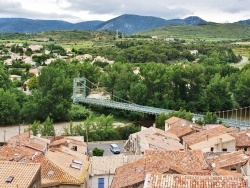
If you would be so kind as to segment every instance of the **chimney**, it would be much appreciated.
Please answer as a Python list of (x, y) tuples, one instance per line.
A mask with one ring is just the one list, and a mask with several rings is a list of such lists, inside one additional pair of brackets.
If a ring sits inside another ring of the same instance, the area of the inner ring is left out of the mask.
[(219, 150), (222, 151), (222, 138), (219, 138)]
[(207, 133), (206, 138), (207, 136), (207, 140), (208, 142), (208, 137), (209, 137)]

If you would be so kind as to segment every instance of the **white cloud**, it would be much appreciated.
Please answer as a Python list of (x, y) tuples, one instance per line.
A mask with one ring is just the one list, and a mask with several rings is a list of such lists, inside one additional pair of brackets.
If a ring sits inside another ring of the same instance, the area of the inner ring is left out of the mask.
[(133, 14), (151, 16), (155, 16), (167, 19), (180, 18), (184, 18), (188, 16), (198, 16), (208, 21), (222, 22), (227, 21), (233, 22), (236, 21), (250, 18), (250, 12), (248, 9), (249, 0), (182, 0), (0, 0), (0, 17), (21, 17), (37, 19), (60, 19), (73, 22), (92, 20), (107, 20), (122, 14)]

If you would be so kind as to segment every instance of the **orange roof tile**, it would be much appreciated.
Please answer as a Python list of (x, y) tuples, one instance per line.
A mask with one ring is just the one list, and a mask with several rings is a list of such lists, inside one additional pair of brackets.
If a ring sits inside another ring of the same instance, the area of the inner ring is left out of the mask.
[(179, 137), (179, 138), (189, 134), (195, 131), (194, 130), (192, 127), (188, 126), (171, 126), (171, 128), (166, 132), (170, 132), (174, 134), (178, 137)]
[(235, 188), (247, 188), (246, 183), (243, 178), (239, 178), (231, 176), (198, 176), (190, 175), (168, 174), (154, 174), (151, 173), (147, 174), (145, 179), (144, 188), (168, 188), (166, 187), (184, 188), (188, 187), (189, 188)]
[(220, 176), (232, 176), (240, 178), (243, 178), (243, 175), (240, 173), (235, 172), (223, 169), (216, 168), (215, 170), (214, 168), (215, 173)]
[(48, 139), (42, 138), (35, 136), (32, 135), (32, 133), (26, 132), (25, 133), (11, 137), (8, 141), (7, 144), (11, 146), (26, 146), (34, 150), (39, 151), (45, 151), (47, 147), (47, 146), (50, 142), (50, 140)]
[(209, 167), (205, 160), (201, 151), (159, 151), (151, 150), (145, 152), (145, 157), (134, 162), (117, 168), (115, 175), (112, 182), (112, 187), (117, 188), (127, 187), (143, 182), (145, 177), (146, 173), (164, 173), (170, 171), (176, 171), (187, 174), (199, 174), (206, 175), (210, 174)]
[(168, 118), (170, 119), (165, 120), (165, 123), (168, 123), (170, 125), (179, 121), (180, 119), (181, 121), (181, 118), (173, 116), (174, 117)]
[[(65, 147), (61, 146), (60, 148), (52, 149), (49, 150), (44, 157), (42, 156), (36, 157), (34, 161), (38, 163), (41, 163), (42, 173), (42, 182), (48, 183), (56, 183), (54, 182), (61, 183), (77, 185), (84, 183), (87, 173), (89, 167), (89, 163), (88, 158), (87, 156), (71, 150)], [(83, 165), (75, 164), (80, 167), (80, 169), (72, 168), (71, 165), (73, 162), (73, 160), (81, 161)], [(44, 181), (44, 179), (46, 180), (48, 181)]]
[(208, 139), (222, 134), (231, 132), (233, 130), (228, 128), (227, 128), (223, 126), (219, 126), (211, 129), (205, 130), (204, 130), (200, 132), (194, 133), (190, 135), (185, 136), (184, 135), (183, 140), (188, 146), (193, 145), (200, 142)]
[[(24, 163), (10, 162), (4, 161), (0, 161), (0, 187), (7, 188), (20, 187), (27, 188), (25, 187), (29, 187), (33, 186), (31, 184), (33, 180), (38, 173), (40, 173), (40, 166), (39, 164), (29, 163), (30, 164)], [(10, 183), (6, 183), (6, 179), (10, 176), (13, 176), (14, 178), (12, 182)]]
[(234, 138), (235, 136), (236, 142), (236, 147), (249, 147), (250, 145), (250, 131), (248, 130), (246, 131), (242, 131), (238, 133), (235, 133), (231, 134)]
[(244, 165), (249, 159), (249, 155), (248, 157), (245, 153), (244, 155), (244, 151), (240, 151), (242, 150), (234, 152), (233, 152), (225, 154), (221, 154), (220, 156), (217, 156), (210, 158), (207, 159), (210, 163), (215, 165), (215, 168), (222, 168), (230, 166), (237, 164), (239, 164)]
[(41, 152), (37, 152), (32, 149), (28, 148), (24, 146), (16, 146), (14, 147), (9, 145), (5, 145), (1, 147), (0, 152), (0, 160), (15, 161), (17, 162), (25, 158), (26, 162), (32, 162), (32, 156), (41, 154)]

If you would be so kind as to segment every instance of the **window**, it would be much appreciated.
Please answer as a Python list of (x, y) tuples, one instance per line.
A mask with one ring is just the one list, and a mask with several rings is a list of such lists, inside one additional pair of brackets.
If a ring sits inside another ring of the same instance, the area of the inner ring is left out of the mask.
[(222, 151), (226, 152), (227, 150), (227, 148), (223, 148)]
[(77, 146), (72, 146), (72, 150), (77, 151)]
[(247, 148), (244, 148), (244, 151), (247, 151)]
[(98, 188), (104, 188), (104, 178), (98, 178)]
[(231, 167), (231, 171), (237, 172), (237, 170), (234, 166), (232, 169)]
[(212, 153), (214, 151), (214, 147), (211, 147), (210, 150)]

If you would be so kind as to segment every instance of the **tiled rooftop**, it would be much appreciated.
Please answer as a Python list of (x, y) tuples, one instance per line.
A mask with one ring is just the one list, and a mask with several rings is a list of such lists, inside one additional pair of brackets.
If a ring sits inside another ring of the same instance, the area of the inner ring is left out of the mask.
[(66, 145), (68, 143), (77, 144), (75, 145), (83, 146), (87, 147), (87, 145), (82, 139), (82, 141), (75, 139), (71, 137), (64, 137), (64, 138), (57, 140), (53, 141), (50, 145), (52, 148), (53, 146)]
[(222, 134), (217, 136), (211, 137), (206, 140), (204, 140), (200, 142), (189, 146), (192, 150), (197, 150), (213, 146), (217, 144), (219, 144), (220, 140), (219, 142), (220, 138), (222, 142), (223, 143), (231, 141), (235, 141), (235, 138), (230, 135), (226, 133), (224, 134)]
[(142, 150), (144, 151), (146, 149), (166, 150), (177, 150), (184, 149), (184, 146), (176, 140), (170, 138), (166, 138), (162, 136), (150, 135), (148, 137), (144, 138), (145, 143), (144, 144), (140, 144), (142, 145), (140, 146), (145, 145), (143, 146), (147, 145), (147, 147)]
[(232, 171), (221, 169), (216, 168), (215, 170), (214, 168), (214, 171), (217, 175), (222, 176), (231, 176), (240, 178), (244, 178), (243, 177), (242, 173), (239, 173)]
[(170, 118), (166, 120), (165, 119), (165, 123), (168, 123), (170, 125), (179, 121), (180, 119), (181, 121), (181, 118), (175, 117), (174, 116)]
[[(25, 188), (33, 186), (31, 184), (33, 180), (37, 173), (39, 173), (40, 169), (40, 164), (28, 163), (30, 164), (24, 163), (10, 162), (4, 161), (0, 161), (0, 187), (3, 188), (12, 188), (16, 187)], [(12, 182), (11, 183), (7, 183), (6, 180), (9, 176), (13, 176), (14, 178)]]
[(179, 137), (179, 138), (189, 134), (193, 132), (194, 130), (192, 127), (188, 126), (173, 126), (166, 132), (170, 132), (174, 134), (178, 137)]
[(99, 175), (106, 174), (111, 173), (109, 174), (114, 174), (117, 167), (119, 167), (125, 164), (133, 162), (143, 157), (143, 155), (115, 155), (111, 156), (105, 156), (99, 157), (95, 156), (90, 158), (91, 164), (90, 170), (89, 173), (95, 175)]
[(37, 152), (32, 149), (28, 148), (24, 146), (15, 146), (5, 145), (0, 148), (0, 160), (9, 161), (15, 161), (17, 162), (25, 158), (26, 162), (32, 162), (32, 158), (35, 154), (40, 156), (41, 152)]
[(189, 175), (167, 174), (147, 174), (144, 185), (144, 188), (197, 188), (246, 188), (246, 183), (243, 178), (238, 178), (231, 176), (199, 176)]
[[(71, 150), (68, 148), (61, 146), (60, 148), (52, 149), (49, 150), (44, 157), (41, 156), (36, 158), (36, 162), (41, 163), (42, 175), (42, 182), (49, 183), (56, 183), (54, 182), (60, 183), (73, 184), (78, 185), (84, 183), (87, 173), (89, 166), (89, 162), (87, 156)], [(73, 168), (71, 166), (73, 160), (76, 160), (82, 162), (82, 165), (77, 164), (75, 165), (80, 167), (79, 169)]]
[(7, 144), (11, 146), (25, 146), (37, 151), (42, 151), (46, 150), (48, 144), (50, 144), (50, 140), (48, 139), (42, 138), (35, 136), (34, 136), (30, 133), (29, 132), (25, 132), (25, 133), (11, 137), (8, 141)]
[(115, 175), (112, 182), (112, 187), (117, 188), (128, 187), (138, 183), (143, 182), (145, 177), (146, 173), (165, 173), (169, 171), (176, 171), (180, 173), (191, 174), (210, 175), (209, 167), (205, 160), (201, 151), (157, 151), (153, 150), (151, 151), (146, 151), (145, 157), (136, 161), (122, 166), (117, 168)]
[(141, 137), (146, 137), (148, 135), (153, 135), (153, 134), (157, 136), (157, 135), (165, 137), (174, 139), (178, 141), (180, 140), (177, 136), (172, 133), (164, 131), (160, 129), (152, 127), (148, 128), (147, 128), (139, 132), (132, 134), (132, 136), (136, 137), (136, 135), (140, 136)]
[(204, 130), (200, 132), (194, 133), (190, 135), (185, 136), (184, 135), (183, 140), (188, 146), (193, 145), (202, 141), (204, 141), (210, 138), (221, 135), (225, 133), (229, 133), (235, 130), (228, 128), (227, 128), (223, 126), (219, 126), (211, 129), (205, 130)]
[(231, 134), (234, 138), (235, 136), (236, 142), (236, 147), (250, 147), (250, 130), (246, 130), (248, 131), (242, 131), (238, 133), (235, 133)]
[(249, 155), (248, 157), (245, 153), (244, 155), (244, 151), (237, 151), (233, 152), (225, 154), (221, 154), (220, 156), (216, 156), (211, 158), (208, 158), (208, 160), (212, 165), (212, 162), (215, 166), (215, 168), (221, 168), (231, 166), (237, 164), (239, 164), (244, 165), (249, 159)]

